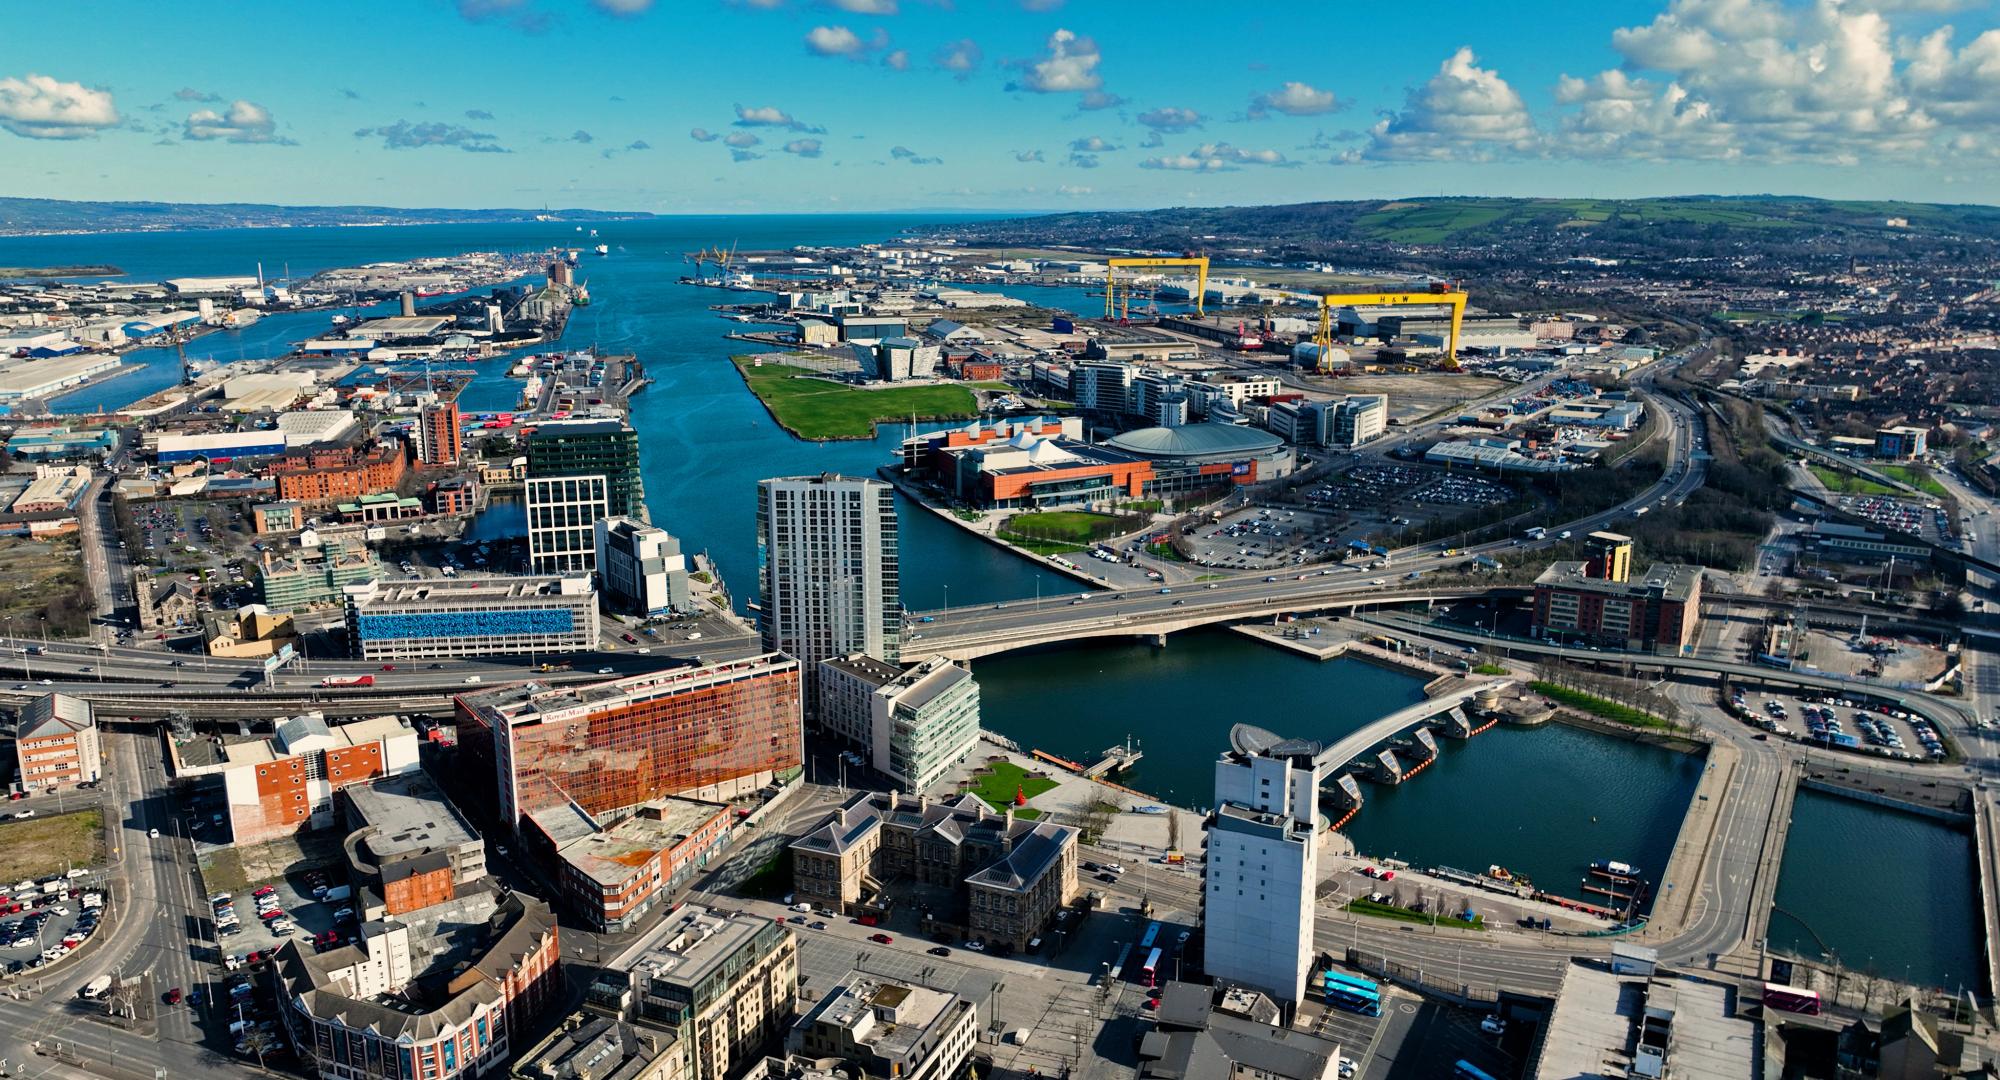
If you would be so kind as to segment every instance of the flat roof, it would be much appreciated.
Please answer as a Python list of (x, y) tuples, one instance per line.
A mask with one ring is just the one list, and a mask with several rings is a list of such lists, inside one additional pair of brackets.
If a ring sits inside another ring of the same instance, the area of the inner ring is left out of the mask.
[(694, 667), (672, 669), (595, 683), (550, 688), (546, 683), (530, 682), (462, 696), (460, 700), (469, 708), (483, 711), (511, 726), (564, 720), (632, 703), (753, 676), (798, 669), (798, 661), (779, 653), (766, 654)]
[(766, 927), (773, 925), (768, 917), (745, 912), (723, 911), (688, 902), (670, 912), (655, 929), (609, 966), (629, 972), (636, 980), (656, 980), (691, 986), (700, 982), (749, 943)]
[(439, 788), (425, 774), (418, 772), (385, 778), (369, 784), (349, 786), (343, 789), (357, 815), (377, 832), (367, 838), (368, 849), (379, 859), (446, 848), (479, 844), (479, 836), (451, 805)]
[(1622, 582), (1587, 576), (1585, 563), (1574, 561), (1555, 562), (1536, 579), (1536, 585), (1622, 596), (1635, 596), (1657, 591), (1664, 599), (1683, 602), (1691, 598), (1700, 581), (1704, 568), (1698, 565), (1655, 563), (1643, 573)]
[(377, 581), (370, 604), (415, 604), (481, 600), (489, 601), (547, 596), (590, 595), (588, 586), (577, 592), (567, 592), (562, 587), (566, 580), (588, 580), (559, 577), (466, 577), (462, 576), (454, 579), (442, 578), (417, 581)]
[(1570, 963), (1548, 1022), (1541, 1056), (1530, 1076), (1547, 1080), (1627, 1077), (1637, 1028), (1649, 1005), (1671, 1012), (1671, 1035), (1665, 1063), (1670, 1075), (1698, 1076), (1708, 1080), (1750, 1080), (1758, 1057), (1759, 1024), (1734, 1016), (1733, 989), (1718, 984), (1673, 976), (1623, 977), (1588, 962)]
[(614, 887), (630, 878), (634, 870), (650, 861), (655, 854), (675, 847), (717, 816), (730, 814), (730, 808), (723, 804), (671, 796), (645, 804), (634, 813), (605, 828), (560, 844), (559, 853), (563, 860), (599, 884)]

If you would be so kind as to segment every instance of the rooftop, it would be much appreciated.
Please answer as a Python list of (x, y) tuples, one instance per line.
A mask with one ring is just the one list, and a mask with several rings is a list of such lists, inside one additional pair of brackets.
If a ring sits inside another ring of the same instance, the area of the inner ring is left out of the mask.
[(558, 1032), (533, 1049), (515, 1064), (515, 1075), (545, 1080), (635, 1080), (650, 1075), (651, 1064), (672, 1048), (678, 1037), (673, 1033), (630, 1025), (606, 1017), (592, 1017), (575, 1027)]
[(766, 928), (775, 925), (766, 917), (745, 912), (721, 911), (689, 903), (672, 910), (653, 930), (608, 966), (630, 972), (637, 987), (648, 981), (661, 981), (684, 986), (697, 985), (752, 941)]
[(513, 577), (490, 576), (428, 579), (417, 581), (375, 581), (363, 606), (399, 604), (421, 606), (449, 603), (490, 603), (539, 597), (588, 595), (591, 591), (590, 579), (586, 576), (570, 577)]
[(853, 971), (796, 1023), (797, 1028), (825, 1025), (847, 1031), (855, 1044), (866, 1048), (870, 1054), (894, 1065), (906, 1065), (905, 1072), (916, 1072), (917, 1050), (938, 1027), (973, 1006), (958, 995), (914, 984), (901, 983)]
[(21, 710), (16, 735), (17, 740), (46, 738), (73, 734), (95, 726), (94, 716), (91, 705), (83, 699), (60, 693), (49, 693), (29, 701)]
[(603, 710), (744, 679), (797, 668), (797, 662), (779, 653), (771, 653), (701, 666), (677, 668), (595, 683), (552, 688), (534, 681), (464, 695), (459, 699), (467, 708), (482, 711), (498, 723), (514, 726), (535, 723), (560, 722)]
[(1304, 1032), (1290, 1030), (1214, 1009), (1212, 987), (1174, 982), (1165, 985), (1157, 1011), (1155, 1029), (1141, 1037), (1139, 1077), (1166, 1080), (1229, 1080), (1244, 1072), (1274, 1080), (1317, 1080), (1334, 1072), (1340, 1052), (1339, 1044)]
[(1642, 574), (1623, 582), (1588, 576), (1585, 562), (1562, 561), (1553, 563), (1536, 581), (1537, 586), (1547, 585), (1575, 591), (1588, 591), (1621, 596), (1656, 594), (1665, 600), (1687, 602), (1699, 586), (1704, 568), (1698, 565), (1655, 563)]
[(1641, 1023), (1651, 1011), (1656, 1024), (1663, 1013), (1671, 1029), (1665, 1041), (1668, 1075), (1697, 1076), (1710, 1080), (1747, 1080), (1755, 1074), (1761, 1038), (1756, 1022), (1736, 1018), (1732, 988), (1695, 979), (1660, 976), (1651, 978), (1621, 977), (1591, 963), (1571, 962), (1549, 1019), (1541, 1055), (1530, 1077), (1569, 1080), (1596, 1077), (1627, 1077)]
[(420, 771), (343, 789), (355, 814), (363, 821), (363, 828), (376, 830), (366, 840), (369, 851), (380, 860), (479, 843), (479, 836), (448, 801), (436, 784)]
[(1120, 434), (1105, 442), (1112, 448), (1147, 457), (1242, 453), (1264, 453), (1282, 448), (1283, 441), (1270, 433), (1251, 427), (1218, 423), (1200, 423), (1179, 426), (1146, 428)]
[(730, 814), (728, 805), (678, 797), (671, 797), (651, 802), (606, 828), (564, 841), (558, 838), (560, 856), (568, 865), (585, 874), (600, 886), (615, 887), (625, 884), (637, 869), (646, 865), (655, 855), (680, 843), (718, 816)]

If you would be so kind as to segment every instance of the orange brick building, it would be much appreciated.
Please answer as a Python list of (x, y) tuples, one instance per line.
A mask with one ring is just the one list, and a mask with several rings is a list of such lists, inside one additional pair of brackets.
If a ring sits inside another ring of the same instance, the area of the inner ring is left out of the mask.
[(330, 728), (318, 714), (310, 714), (278, 722), (274, 736), (243, 740), (200, 739), (174, 745), (176, 776), (221, 776), (233, 843), (257, 843), (335, 824), (334, 795), (345, 787), (418, 770), (418, 741), (414, 730), (397, 717), (383, 717)]
[(394, 490), (409, 467), (408, 450), (403, 443), (392, 441), (376, 447), (327, 447), (289, 453), (272, 467), (271, 475), (276, 484), (278, 499), (308, 503), (323, 503)]

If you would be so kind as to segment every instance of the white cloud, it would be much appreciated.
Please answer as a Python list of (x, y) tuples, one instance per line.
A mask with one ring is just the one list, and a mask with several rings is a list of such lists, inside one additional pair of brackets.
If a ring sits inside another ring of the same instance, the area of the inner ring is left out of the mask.
[(937, 68), (952, 72), (961, 80), (968, 78), (980, 65), (983, 59), (983, 51), (970, 37), (941, 45), (933, 54), (932, 61)]
[(892, 158), (906, 162), (913, 165), (934, 165), (943, 163), (941, 158), (921, 155), (905, 146), (898, 145), (891, 147), (890, 154)]
[(1073, 140), (1070, 145), (1070, 149), (1074, 152), (1089, 153), (1103, 153), (1121, 149), (1098, 135), (1090, 135)]
[(731, 133), (722, 140), (729, 147), (742, 149), (758, 145), (762, 142), (760, 137), (750, 132), (745, 131)]
[(824, 134), (823, 128), (803, 123), (785, 111), (773, 106), (750, 107), (738, 103), (735, 107), (736, 119), (733, 126), (744, 127), (781, 127), (804, 134)]
[(887, 47), (889, 39), (886, 31), (878, 28), (872, 36), (865, 40), (845, 26), (816, 26), (807, 33), (805, 43), (806, 51), (820, 56), (858, 58)]
[(1368, 143), (1349, 157), (1377, 161), (1443, 160), (1486, 160), (1497, 156), (1534, 151), (1538, 142), (1538, 133), (1519, 94), (1496, 72), (1480, 67), (1472, 49), (1463, 46), (1453, 54), (1423, 86), (1409, 90), (1403, 110), (1385, 117), (1370, 129)]
[(269, 143), (292, 145), (292, 140), (278, 137), (274, 119), (264, 107), (250, 101), (238, 99), (223, 114), (211, 109), (197, 110), (185, 119), (183, 138), (200, 141), (220, 140), (244, 144)]
[(1071, 197), (1080, 197), (1094, 194), (1094, 187), (1078, 185), (1062, 185), (1057, 188), (1059, 194)]
[(1057, 29), (1047, 40), (1045, 54), (1041, 59), (1022, 63), (1025, 72), (1022, 78), (1008, 85), (1010, 89), (1020, 89), (1040, 93), (1078, 93), (1101, 90), (1103, 79), (1098, 69), (1102, 56), (1095, 43), (1066, 29)]
[[(1565, 77), (1558, 87), (1558, 102), (1571, 108), (1556, 139), (1566, 153), (1662, 158), (1765, 159), (1857, 163), (1885, 153), (1909, 153), (1930, 144), (1942, 121), (1981, 124), (2000, 120), (2000, 32), (1990, 31), (1953, 53), (1949, 26), (1900, 47), (1886, 9), (1937, 6), (1819, 0), (1795, 7), (1768, 0), (1675, 0), (1648, 24), (1615, 30), (1611, 42), (1625, 59), (1623, 68), (1583, 79)], [(1664, 85), (1626, 76), (1625, 70), (1663, 73)]]
[(1214, 157), (1199, 157), (1194, 155), (1182, 154), (1183, 155), (1161, 156), (1146, 159), (1140, 163), (1140, 168), (1156, 170), (1210, 172), (1217, 171), (1227, 171), (1234, 167), (1230, 162)]
[(832, 6), (842, 11), (855, 14), (886, 16), (897, 14), (899, 7), (897, 0), (829, 0)]
[(111, 93), (43, 75), (31, 74), (21, 78), (0, 78), (0, 126), (18, 136), (41, 139), (77, 139), (91, 136), (121, 122)]
[(1296, 116), (1324, 114), (1336, 110), (1340, 104), (1333, 92), (1316, 88), (1303, 82), (1288, 81), (1279, 88), (1252, 97), (1248, 112), (1250, 118), (1261, 119), (1273, 112)]
[(693, 127), (690, 132), (690, 138), (698, 142), (711, 142), (716, 140), (720, 137), (715, 133), (701, 127)]
[(1085, 93), (1078, 99), (1077, 108), (1084, 111), (1095, 111), (1115, 108), (1126, 103), (1127, 99), (1119, 95), (1101, 90), (1093, 90)]
[(1086, 169), (1096, 169), (1102, 164), (1096, 153), (1073, 151), (1067, 156), (1066, 163), (1072, 167)]
[(896, 49), (886, 54), (883, 58), (882, 62), (884, 66), (897, 71), (908, 71), (910, 66), (910, 58), (906, 49)]
[(1016, 151), (1013, 158), (1019, 163), (1040, 163), (1046, 161), (1043, 151), (1039, 149)]
[(789, 141), (782, 148), (785, 153), (792, 154), (803, 157), (816, 158), (822, 155), (822, 141), (815, 138), (802, 138)]
[(1234, 164), (1248, 164), (1276, 166), (1290, 164), (1282, 153), (1274, 149), (1252, 149), (1240, 148), (1224, 142), (1205, 144), (1195, 149), (1192, 156), (1204, 159), (1218, 159)]
[(655, 0), (591, 0), (593, 6), (604, 13), (619, 17), (630, 17), (642, 14), (650, 10), (654, 5)]
[(1181, 132), (1201, 125), (1204, 119), (1200, 113), (1192, 109), (1173, 107), (1169, 106), (1157, 108), (1140, 113), (1135, 119), (1139, 124), (1153, 129), (1157, 132)]

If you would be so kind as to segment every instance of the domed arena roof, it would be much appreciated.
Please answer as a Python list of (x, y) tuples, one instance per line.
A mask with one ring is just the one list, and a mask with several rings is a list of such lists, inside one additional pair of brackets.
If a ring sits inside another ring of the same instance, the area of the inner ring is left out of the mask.
[(1147, 457), (1190, 457), (1194, 456), (1267, 453), (1281, 447), (1284, 443), (1278, 437), (1262, 430), (1233, 424), (1199, 423), (1174, 427), (1154, 427), (1125, 432), (1106, 441), (1106, 445), (1118, 450)]

